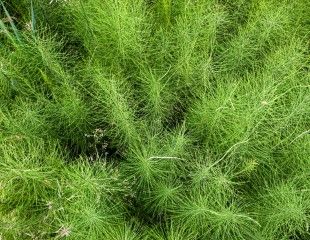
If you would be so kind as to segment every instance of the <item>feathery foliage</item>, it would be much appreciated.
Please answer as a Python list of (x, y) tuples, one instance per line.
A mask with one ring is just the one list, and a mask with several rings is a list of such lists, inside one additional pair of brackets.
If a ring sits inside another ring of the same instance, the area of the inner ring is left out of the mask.
[(286, 0), (201, 0), (197, 1), (179, 0), (83, 0), (1, 0), (0, 5), (0, 239), (38, 239), (185, 240), (228, 240), (294, 239), (305, 240), (310, 238), (310, 113), (309, 69), (310, 3), (305, 0), (290, 1)]

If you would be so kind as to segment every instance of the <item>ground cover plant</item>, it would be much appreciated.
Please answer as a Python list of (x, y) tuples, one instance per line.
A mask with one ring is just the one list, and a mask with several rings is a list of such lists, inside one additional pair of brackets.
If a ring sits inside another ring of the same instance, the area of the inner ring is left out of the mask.
[(103, 0), (0, 0), (0, 240), (23, 239), (192, 240), (310, 240), (310, 87), (309, 61), (310, 1), (304, 0)]

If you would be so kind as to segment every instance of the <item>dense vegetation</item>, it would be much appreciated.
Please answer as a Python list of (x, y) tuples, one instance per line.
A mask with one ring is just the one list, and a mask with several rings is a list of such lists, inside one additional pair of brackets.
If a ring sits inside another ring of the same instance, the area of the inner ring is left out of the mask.
[(309, 60), (310, 2), (306, 0), (99, 0), (1, 0), (0, 5), (0, 235), (0, 240), (23, 239), (45, 239), (170, 240), (270, 240), (310, 240), (310, 83)]

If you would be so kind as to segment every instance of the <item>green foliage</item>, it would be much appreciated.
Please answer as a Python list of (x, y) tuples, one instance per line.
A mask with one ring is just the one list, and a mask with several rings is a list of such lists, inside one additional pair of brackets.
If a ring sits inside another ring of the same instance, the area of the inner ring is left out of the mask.
[(309, 17), (310, 5), (308, 1), (226, 0), (175, 1), (167, 0), (84, 0), (56, 0), (52, 1), (30, 0), (0, 1), (0, 239), (68, 239), (185, 240), (216, 239), (248, 240), (309, 239), (310, 205), (310, 157), (309, 124), (310, 120), (309, 67)]
[(269, 188), (266, 193), (261, 195), (261, 200), (257, 203), (261, 205), (259, 206), (260, 212), (264, 218), (263, 232), (268, 236), (271, 236), (275, 238), (280, 238), (286, 236), (293, 236), (297, 237), (298, 235), (305, 236), (303, 237), (309, 236), (308, 228), (309, 220), (309, 216), (307, 212), (309, 208), (309, 193), (307, 189), (301, 187), (306, 187), (304, 186), (296, 187), (294, 183), (281, 183), (277, 186)]

